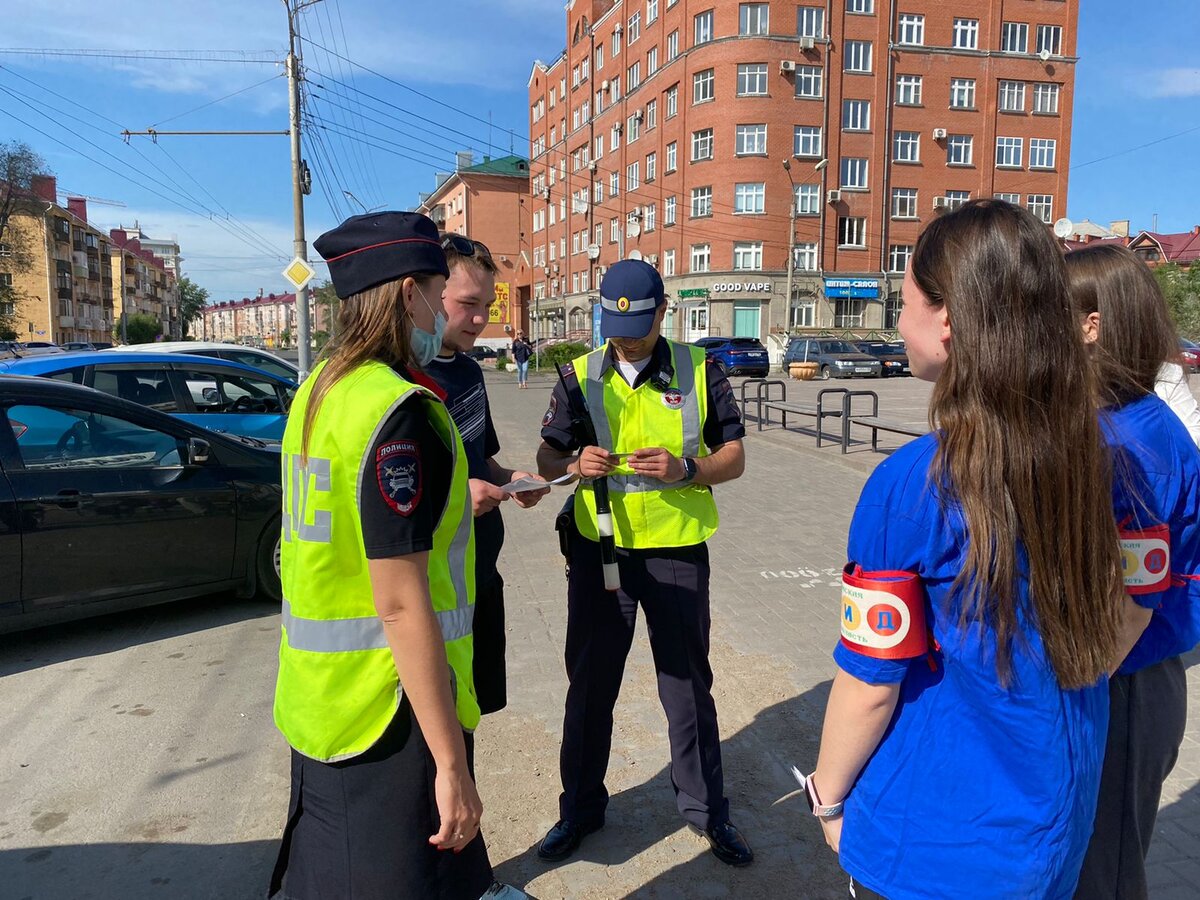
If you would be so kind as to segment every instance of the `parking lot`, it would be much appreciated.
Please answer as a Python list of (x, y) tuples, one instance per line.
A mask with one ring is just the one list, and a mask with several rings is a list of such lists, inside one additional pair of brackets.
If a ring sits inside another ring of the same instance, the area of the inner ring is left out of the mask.
[[(500, 567), (507, 583), (509, 708), (483, 720), (476, 734), (479, 783), (485, 806), (484, 829), (497, 875), (541, 898), (714, 898), (762, 896), (845, 897), (844, 881), (801, 800), (778, 801), (795, 787), (786, 767), (813, 765), (838, 627), (836, 609), (846, 530), (862, 483), (884, 454), (870, 452), (869, 431), (855, 430), (847, 455), (835, 443), (816, 449), (810, 418), (759, 431), (749, 422), (746, 476), (716, 490), (722, 528), (712, 541), (712, 663), (724, 745), (726, 782), (734, 817), (759, 855), (753, 867), (734, 871), (715, 861), (676, 816), (666, 767), (669, 757), (647, 640), (640, 625), (619, 701), (608, 783), (612, 798), (606, 826), (569, 862), (548, 866), (535, 858), (536, 843), (557, 817), (557, 751), (565, 684), (561, 657), (565, 628), (565, 579), (552, 527), (561, 489), (531, 512), (505, 506), (507, 540)], [(220, 595), (0, 638), (0, 896), (17, 898), (247, 898), (262, 897), (286, 811), (289, 753), (270, 720), (279, 627), (277, 606)], [(1200, 707), (1195, 705), (1179, 763), (1167, 784), (1152, 857), (1152, 896), (1159, 900), (1198, 896), (1200, 880)], [(551, 383), (544, 374), (531, 376), (530, 390), (518, 392), (512, 376), (491, 371), (487, 377), (505, 464), (531, 468)], [(915, 425), (924, 424), (930, 385), (909, 378), (787, 383), (788, 401), (814, 402), (818, 391), (834, 386), (877, 391), (881, 416)], [(907, 438), (880, 434), (880, 449), (896, 448)]]

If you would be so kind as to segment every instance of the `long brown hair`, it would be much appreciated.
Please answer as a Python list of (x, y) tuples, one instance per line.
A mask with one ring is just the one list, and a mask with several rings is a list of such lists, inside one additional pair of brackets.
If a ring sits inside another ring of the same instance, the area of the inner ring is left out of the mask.
[(307, 406), (302, 432), (301, 454), (306, 458), (309, 441), (320, 407), (331, 388), (343, 377), (355, 368), (368, 360), (376, 360), (390, 366), (412, 364), (410, 324), (403, 301), (403, 289), (411, 279), (422, 289), (436, 275), (427, 273), (415, 273), (369, 288), (341, 301), (337, 336), (326, 345), (320, 357), (326, 363), (317, 375)]
[(1161, 365), (1179, 356), (1179, 338), (1168, 312), (1162, 292), (1146, 264), (1125, 247), (1118, 244), (1096, 244), (1071, 252), (1065, 257), (1072, 303), (1077, 317), (1082, 318), (1094, 313), (1100, 313), (1099, 338), (1092, 347), (1092, 358), (1103, 402), (1119, 405), (1153, 392)]
[[(1013, 642), (1019, 638), (1022, 618), (1035, 624), (1059, 685), (1066, 690), (1092, 685), (1109, 668), (1117, 649), (1124, 593), (1112, 499), (1112, 467), (1096, 414), (1096, 393), (1079, 326), (1071, 311), (1063, 258), (1044, 224), (1027, 211), (1001, 201), (979, 199), (933, 221), (918, 239), (911, 262), (912, 276), (931, 304), (945, 306), (952, 329), (947, 358), (933, 391), (929, 416), (940, 432), (931, 477), (961, 509), (968, 535), (965, 564), (953, 586), (962, 599), (962, 617), (981, 622), (995, 634), (997, 669), (1001, 685), (1010, 680)], [(1028, 568), (1028, 599), (1022, 602), (1018, 583)]]

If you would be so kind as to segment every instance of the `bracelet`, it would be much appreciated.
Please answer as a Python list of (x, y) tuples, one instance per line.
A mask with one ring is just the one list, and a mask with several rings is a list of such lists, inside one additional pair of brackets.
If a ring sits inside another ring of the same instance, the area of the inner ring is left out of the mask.
[(824, 819), (834, 818), (842, 814), (844, 806), (844, 799), (834, 804), (822, 805), (814, 779), (815, 771), (804, 779), (805, 794), (812, 812), (814, 816)]

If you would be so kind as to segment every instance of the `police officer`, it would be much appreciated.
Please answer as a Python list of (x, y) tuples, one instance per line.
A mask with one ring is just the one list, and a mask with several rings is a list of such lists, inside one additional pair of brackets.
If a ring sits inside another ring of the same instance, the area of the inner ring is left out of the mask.
[[(546, 861), (570, 857), (585, 836), (603, 826), (608, 796), (604, 783), (611, 741), (613, 714), (640, 604), (645, 613), (663, 706), (669, 722), (672, 780), (680, 813), (692, 827), (705, 835), (718, 860), (740, 867), (753, 861), (753, 852), (731, 821), (724, 791), (718, 727), (709, 662), (709, 558), (706, 540), (717, 530), (718, 516), (711, 486), (737, 478), (744, 472), (743, 427), (727, 378), (706, 362), (702, 349), (665, 340), (660, 334), (666, 309), (663, 281), (644, 261), (625, 260), (611, 266), (600, 285), (602, 347), (575, 360), (553, 392), (543, 424), (538, 460), (540, 474), (549, 479), (571, 472), (583, 479), (574, 497), (573, 530), (569, 541), (568, 614), (565, 660), (569, 681), (560, 758), (560, 819), (540, 843), (537, 855)], [(621, 589), (605, 590), (593, 478), (607, 481)], [(577, 427), (580, 415), (587, 415), (597, 439), (589, 446)]]
[(473, 779), (471, 732), (481, 717), (472, 681), (473, 529), (464, 447), (446, 410), (421, 370), (440, 350), (445, 320), (441, 299), (448, 272), (436, 227), (425, 216), (383, 211), (349, 219), (313, 243), (327, 262), (341, 305), (338, 339), (297, 393), (283, 440), (284, 503), (281, 571), (284, 596), (275, 722), (292, 747), (291, 804), (269, 895), (298, 900), (335, 897), (476, 900), (493, 882), (479, 823), (482, 807)]

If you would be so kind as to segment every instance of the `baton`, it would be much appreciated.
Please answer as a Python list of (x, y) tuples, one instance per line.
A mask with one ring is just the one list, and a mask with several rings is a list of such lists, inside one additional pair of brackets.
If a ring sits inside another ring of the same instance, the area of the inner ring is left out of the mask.
[[(594, 478), (592, 484), (596, 509), (597, 525), (604, 584), (605, 590), (616, 591), (620, 589), (620, 578), (616, 555), (615, 535), (606, 476)], [(576, 387), (573, 391), (567, 383), (559, 363), (554, 363), (565, 391), (575, 427), (582, 446), (598, 446), (598, 438), (576, 377)]]

